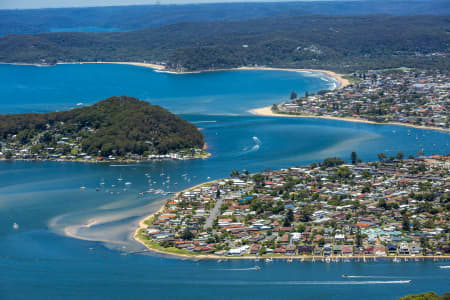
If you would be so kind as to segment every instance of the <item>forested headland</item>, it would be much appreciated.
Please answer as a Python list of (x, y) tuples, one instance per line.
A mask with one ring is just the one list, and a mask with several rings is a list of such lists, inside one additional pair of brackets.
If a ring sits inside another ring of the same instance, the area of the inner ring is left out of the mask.
[(426, 69), (449, 69), (450, 16), (393, 16), (371, 15), (367, 16), (293, 16), (265, 18), (256, 20), (204, 22), (187, 22), (128, 32), (100, 33), (87, 33), (73, 32), (24, 35), (8, 35), (0, 37), (0, 62), (54, 64), (58, 62), (109, 61), (125, 61), (163, 63), (171, 70), (184, 71), (204, 70), (258, 65), (272, 67), (328, 69), (339, 72), (348, 72), (401, 67), (408, 67)]

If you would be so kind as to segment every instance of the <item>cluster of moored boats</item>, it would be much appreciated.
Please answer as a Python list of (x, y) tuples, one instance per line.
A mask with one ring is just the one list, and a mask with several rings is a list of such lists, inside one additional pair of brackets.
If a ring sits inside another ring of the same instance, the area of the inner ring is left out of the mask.
[[(169, 191), (171, 184), (174, 188), (179, 182), (171, 182), (171, 177), (163, 172), (161, 172), (157, 182), (157, 180), (153, 179), (149, 173), (145, 173), (147, 180), (149, 188), (145, 191), (137, 193), (141, 196), (148, 194), (165, 195), (173, 194), (174, 192)], [(122, 191), (127, 191), (127, 187), (131, 186), (133, 182), (129, 181), (124, 182), (124, 179), (121, 174), (117, 179), (117, 183), (113, 183), (109, 188), (106, 188), (106, 184), (104, 179), (101, 180), (98, 187), (94, 188), (97, 192), (103, 190), (108, 193), (113, 194), (120, 194), (120, 191), (115, 188), (122, 188)], [(190, 184), (191, 179), (187, 173), (181, 175), (182, 180)], [(87, 189), (85, 185), (80, 186), (81, 191)], [(193, 178), (197, 178), (194, 175)], [(159, 181), (159, 185), (157, 188), (158, 183)]]

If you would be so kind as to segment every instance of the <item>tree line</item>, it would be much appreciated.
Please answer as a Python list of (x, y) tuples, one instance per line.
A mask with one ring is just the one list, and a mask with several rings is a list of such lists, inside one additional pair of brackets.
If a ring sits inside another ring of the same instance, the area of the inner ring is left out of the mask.
[(55, 144), (58, 137), (68, 137), (72, 139), (81, 139), (82, 151), (89, 154), (98, 155), (124, 155), (130, 153), (136, 154), (153, 153), (163, 154), (168, 152), (191, 148), (202, 148), (204, 144), (204, 139), (202, 134), (194, 125), (175, 115), (163, 108), (131, 97), (123, 96), (109, 98), (93, 105), (66, 111), (49, 113), (0, 115), (0, 138), (5, 141), (15, 135), (15, 140), (22, 144), (26, 144), (39, 134), (39, 143), (47, 146)]
[(402, 16), (370, 15), (366, 16), (282, 16), (251, 20), (203, 22), (185, 22), (131, 32), (93, 33), (68, 32), (25, 35), (8, 35), (0, 37), (0, 62), (52, 63), (60, 61), (134, 61), (165, 62), (171, 70), (200, 70), (260, 65), (274, 67), (309, 68), (327, 69), (342, 72), (348, 72), (401, 67), (428, 69), (449, 69), (450, 16)]

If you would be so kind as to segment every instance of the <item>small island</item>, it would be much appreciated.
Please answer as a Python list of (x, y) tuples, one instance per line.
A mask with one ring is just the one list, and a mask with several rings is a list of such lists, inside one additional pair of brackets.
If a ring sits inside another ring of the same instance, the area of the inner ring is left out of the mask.
[(405, 260), (418, 261), (425, 259), (450, 259), (450, 246), (448, 238), (449, 212), (449, 156), (422, 156), (405, 158), (401, 151), (394, 157), (379, 153), (379, 161), (363, 163), (354, 151), (350, 156), (350, 163), (346, 163), (343, 159), (332, 157), (318, 163), (274, 171), (267, 170), (256, 174), (234, 171), (230, 174), (230, 178), (220, 179), (193, 187), (179, 193), (169, 200), (160, 210), (143, 220), (134, 237), (151, 251), (183, 257), (218, 259), (257, 259), (261, 257), (269, 261), (273, 259), (292, 259), (330, 262), (387, 258), (397, 262)]
[(112, 97), (89, 106), (81, 107), (66, 111), (47, 113), (36, 113), (0, 115), (0, 159), (7, 160), (47, 160), (92, 162), (115, 161), (142, 161), (158, 159), (187, 159), (206, 158), (210, 154), (204, 151), (205, 146), (204, 137), (196, 126), (160, 107), (131, 97)]

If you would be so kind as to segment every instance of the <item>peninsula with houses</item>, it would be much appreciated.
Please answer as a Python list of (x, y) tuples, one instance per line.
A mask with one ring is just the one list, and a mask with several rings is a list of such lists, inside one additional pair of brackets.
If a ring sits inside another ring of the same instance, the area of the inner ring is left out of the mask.
[(128, 161), (143, 161), (164, 159), (181, 160), (209, 157), (209, 153), (204, 151), (205, 145), (203, 135), (196, 126), (173, 114), (159, 106), (127, 96), (109, 98), (93, 105), (77, 108), (67, 111), (49, 113), (0, 115), (0, 159), (7, 160), (46, 160), (95, 162)]
[(223, 259), (257, 259), (261, 257), (269, 261), (273, 258), (320, 260), (331, 261), (385, 257), (397, 261), (401, 259), (450, 258), (449, 230), (450, 218), (450, 156), (422, 156), (405, 158), (401, 151), (394, 157), (379, 153), (379, 161), (363, 163), (353, 151), (349, 164), (339, 158), (328, 158), (319, 163), (274, 171), (266, 171), (255, 174), (233, 171), (231, 177), (199, 185), (176, 194), (157, 212), (143, 220), (134, 237), (152, 251), (188, 257)]
[(355, 121), (379, 124), (392, 124), (423, 128), (444, 130), (448, 131), (450, 127), (450, 75), (449, 71), (405, 69), (396, 69), (394, 70), (375, 71), (360, 73), (353, 73), (351, 77), (352, 83), (339, 89), (327, 91), (320, 91), (315, 94), (306, 93), (300, 98), (294, 91), (291, 95), (290, 99), (280, 104), (274, 104), (271, 108), (257, 109), (250, 111), (256, 114), (285, 116), (314, 117)]

